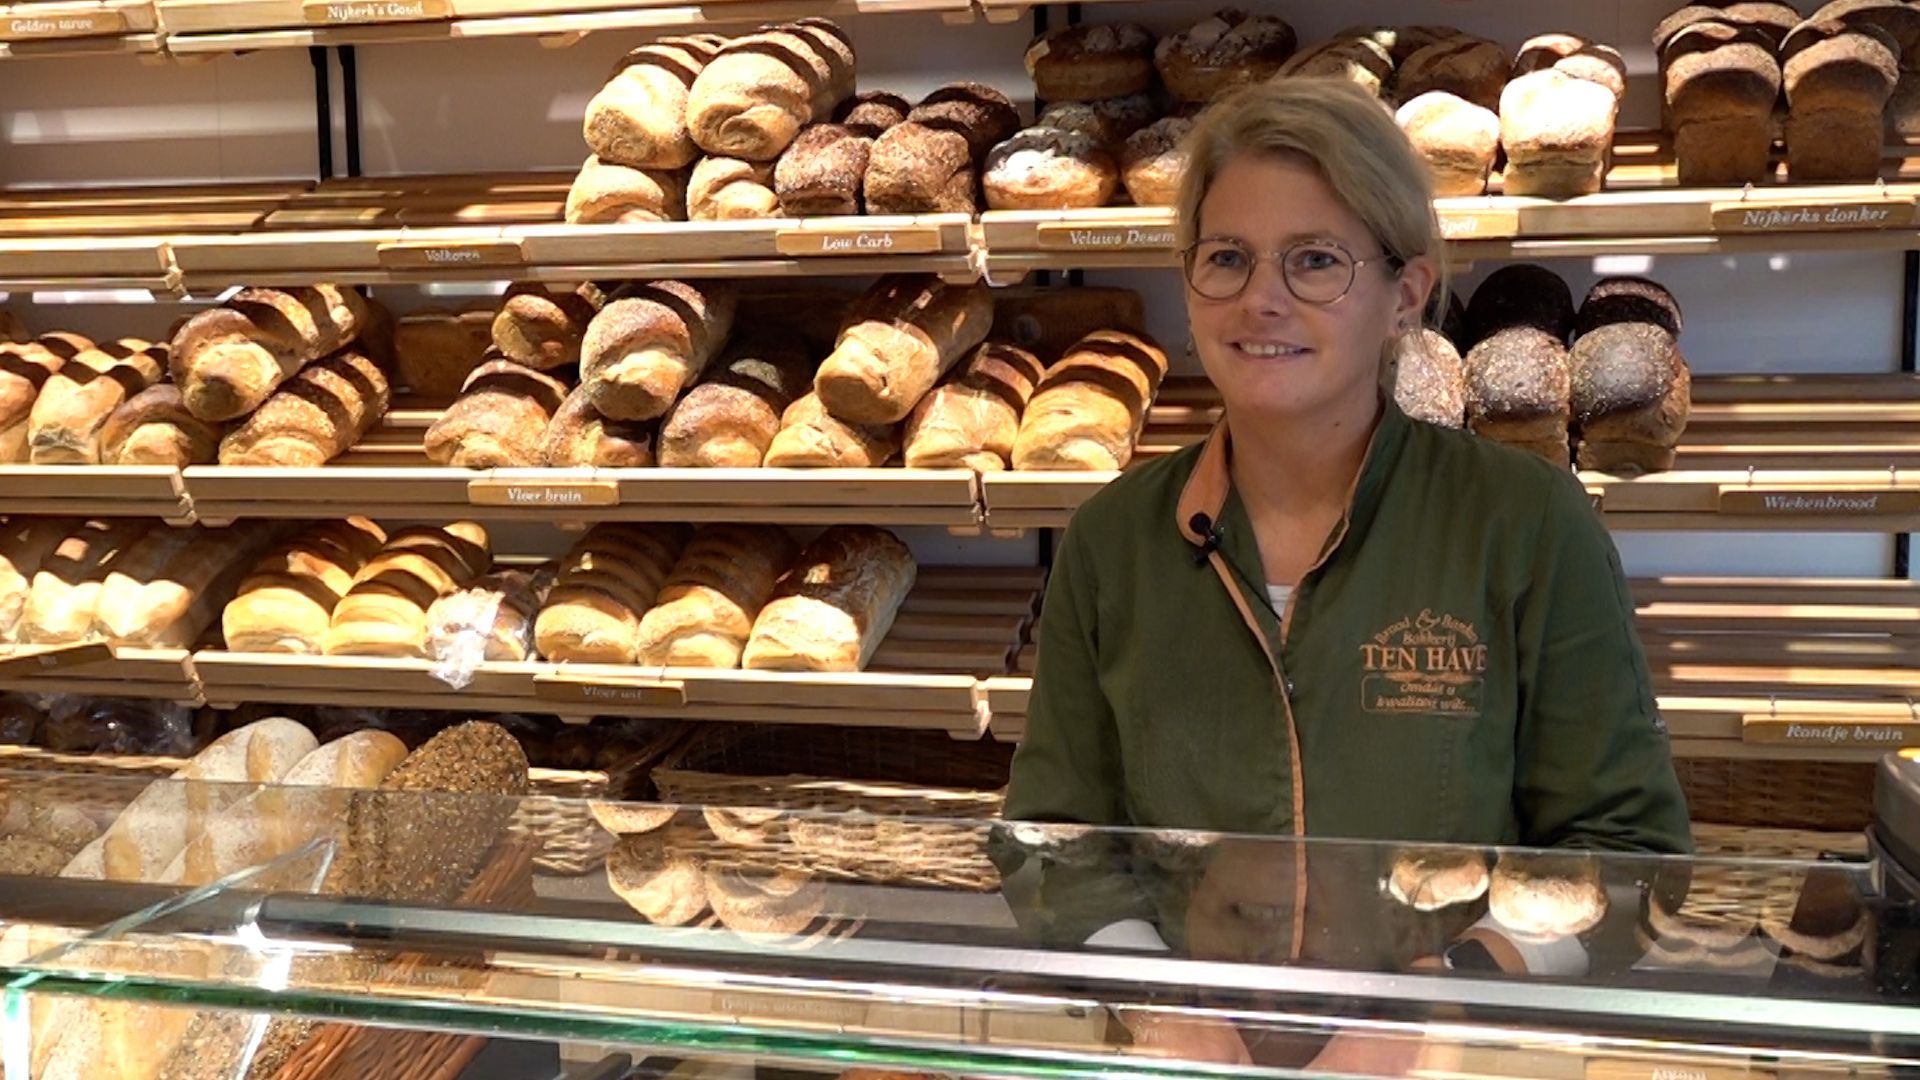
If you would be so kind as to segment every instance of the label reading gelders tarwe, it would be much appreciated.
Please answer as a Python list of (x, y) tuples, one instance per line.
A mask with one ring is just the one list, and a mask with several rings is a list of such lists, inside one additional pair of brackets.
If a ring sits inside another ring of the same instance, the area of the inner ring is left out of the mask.
[(120, 12), (103, 10), (70, 15), (44, 16), (16, 16), (0, 21), (0, 37), (10, 41), (95, 36), (122, 32), (127, 28), (124, 15)]

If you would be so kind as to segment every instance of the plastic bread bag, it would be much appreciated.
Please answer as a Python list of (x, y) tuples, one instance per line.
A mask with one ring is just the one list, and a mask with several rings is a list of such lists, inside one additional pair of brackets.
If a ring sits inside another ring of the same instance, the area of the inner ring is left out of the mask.
[(64, 695), (50, 699), (41, 730), (41, 739), (46, 748), (60, 752), (86, 754), (133, 754), (188, 756), (198, 749), (193, 710), (183, 704), (160, 701), (92, 698)]
[(456, 690), (470, 685), (481, 663), (527, 661), (533, 654), (533, 626), (541, 596), (552, 576), (543, 571), (510, 570), (486, 575), (469, 588), (450, 593), (436, 600), (429, 612), (428, 652), (434, 664), (431, 674)]

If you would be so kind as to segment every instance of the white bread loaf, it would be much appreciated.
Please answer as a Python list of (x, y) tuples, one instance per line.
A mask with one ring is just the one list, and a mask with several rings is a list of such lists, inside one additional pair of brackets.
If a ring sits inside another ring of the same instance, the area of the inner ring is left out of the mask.
[(742, 658), (746, 669), (802, 671), (862, 671), (889, 630), (916, 577), (916, 565), (909, 548), (892, 533), (874, 526), (833, 526), (806, 547), (755, 621)]

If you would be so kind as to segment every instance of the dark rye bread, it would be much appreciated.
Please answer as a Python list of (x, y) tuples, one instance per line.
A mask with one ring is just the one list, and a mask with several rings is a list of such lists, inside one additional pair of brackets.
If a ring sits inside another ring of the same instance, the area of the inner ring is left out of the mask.
[(1899, 0), (1833, 0), (1818, 9), (1811, 17), (1811, 21), (1835, 20), (1852, 27), (1874, 26), (1886, 32), (1896, 43), (1900, 65), (1904, 70), (1920, 66), (1920, 9)]
[(1785, 133), (1789, 173), (1795, 181), (1867, 181), (1879, 176), (1884, 148), (1885, 111), (1899, 80), (1899, 43), (1878, 25), (1853, 26), (1832, 19), (1802, 23), (1791, 32), (1782, 50), (1783, 78), (1788, 105)]
[(1394, 100), (1403, 104), (1429, 91), (1450, 93), (1490, 111), (1498, 111), (1501, 92), (1508, 80), (1510, 63), (1506, 50), (1497, 43), (1465, 35), (1460, 35), (1425, 47), (1412, 54), (1398, 69), (1394, 77)]
[(1398, 336), (1390, 343), (1391, 391), (1398, 406), (1408, 417), (1445, 427), (1459, 428), (1464, 426), (1466, 413), (1466, 378), (1464, 361), (1451, 341), (1435, 329), (1423, 329)]
[(1576, 338), (1584, 336), (1605, 325), (1627, 322), (1647, 323), (1659, 327), (1677, 339), (1684, 325), (1681, 309), (1671, 292), (1658, 283), (1640, 277), (1613, 277), (1600, 280), (1589, 290), (1576, 316), (1574, 332)]
[(1468, 425), (1476, 434), (1534, 452), (1564, 467), (1570, 464), (1568, 429), (1571, 390), (1568, 352), (1560, 339), (1534, 327), (1521, 325), (1499, 330), (1475, 345), (1466, 356)]
[(1766, 37), (1775, 53), (1791, 31), (1804, 17), (1791, 5), (1773, 0), (1735, 0), (1735, 2), (1697, 3), (1681, 7), (1658, 23), (1652, 36), (1652, 43), (1657, 53), (1663, 50), (1674, 36), (1688, 27), (1703, 22), (1713, 21), (1752, 29)]
[(356, 794), (349, 816), (350, 843), (359, 875), (358, 892), (397, 902), (448, 903), (458, 898), (476, 876), (518, 807), (516, 798), (528, 792), (528, 762), (519, 741), (497, 724), (472, 720), (441, 731), (408, 756), (382, 781), (379, 791)]
[(1774, 137), (1774, 111), (1781, 87), (1781, 73), (1773, 42), (1760, 28), (1721, 21), (1702, 21), (1680, 29), (1668, 39), (1661, 52), (1667, 125), (1673, 136), (1680, 179), (1683, 184), (1742, 184), (1764, 180), (1771, 171), (1771, 149)]
[(1019, 114), (1008, 97), (983, 83), (957, 83), (936, 90), (913, 109), (905, 121), (884, 132), (874, 144), (862, 187), (868, 213), (904, 213), (973, 212), (979, 208), (979, 165), (991, 148), (1012, 135), (1019, 128)]
[(1474, 292), (1466, 308), (1466, 327), (1470, 345), (1481, 341), (1499, 330), (1520, 326), (1535, 328), (1564, 343), (1574, 325), (1575, 309), (1570, 289), (1557, 273), (1537, 264), (1514, 264), (1503, 267), (1487, 277)]
[(1579, 457), (1581, 468), (1622, 473), (1657, 471), (1672, 468), (1675, 446), (1683, 432), (1690, 410), (1690, 375), (1671, 334), (1658, 325), (1644, 322), (1618, 322), (1601, 326), (1577, 340), (1570, 354), (1572, 415), (1581, 437)]

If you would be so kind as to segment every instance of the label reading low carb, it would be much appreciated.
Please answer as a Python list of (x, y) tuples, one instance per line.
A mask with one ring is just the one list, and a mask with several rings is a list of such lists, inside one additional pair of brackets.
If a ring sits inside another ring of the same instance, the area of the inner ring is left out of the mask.
[(127, 19), (122, 11), (100, 10), (67, 14), (39, 16), (27, 15), (11, 15), (0, 20), (0, 38), (9, 41), (22, 41), (82, 37), (116, 34), (127, 30)]
[(1914, 199), (1872, 199), (1852, 202), (1772, 202), (1756, 201), (1717, 203), (1711, 209), (1714, 232), (1722, 233), (1754, 233), (1862, 230), (1911, 227), (1916, 221), (1916, 204)]
[(330, 25), (352, 25), (452, 18), (452, 0), (306, 0), (302, 7), (306, 22)]
[(941, 237), (938, 228), (909, 226), (900, 228), (874, 229), (789, 229), (776, 234), (775, 243), (777, 253), (784, 256), (864, 256), (935, 253), (941, 250)]

